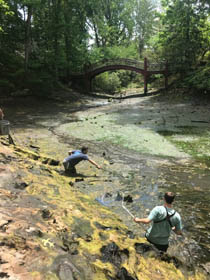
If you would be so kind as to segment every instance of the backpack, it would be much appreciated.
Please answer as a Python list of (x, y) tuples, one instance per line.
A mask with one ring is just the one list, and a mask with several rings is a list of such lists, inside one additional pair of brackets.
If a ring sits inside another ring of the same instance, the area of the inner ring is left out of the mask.
[(170, 218), (174, 216), (176, 212), (175, 210), (174, 213), (170, 215), (169, 214), (166, 207), (164, 205), (164, 207), (166, 210), (167, 215), (166, 216), (164, 219), (158, 221), (154, 221), (154, 223), (158, 223), (162, 222), (166, 220), (170, 225), (172, 227), (173, 227), (172, 222), (171, 224)]

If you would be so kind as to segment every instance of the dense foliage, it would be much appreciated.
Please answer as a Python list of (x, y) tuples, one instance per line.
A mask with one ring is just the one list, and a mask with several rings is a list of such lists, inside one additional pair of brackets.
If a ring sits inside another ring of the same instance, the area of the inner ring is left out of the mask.
[[(92, 63), (105, 59), (120, 57), (124, 58), (141, 59), (146, 56), (151, 60), (168, 60), (173, 74), (182, 79), (184, 85), (209, 91), (210, 43), (210, 5), (208, 0), (163, 0), (161, 4), (153, 0), (70, 0), (0, 0), (0, 69), (1, 73), (0, 82), (0, 94), (10, 94), (18, 90), (27, 89), (34, 93), (48, 93), (57, 86), (62, 77), (68, 77), (70, 73), (83, 70), (85, 64)], [(130, 79), (123, 83), (122, 74), (113, 73), (111, 80), (117, 83), (116, 89), (121, 84), (128, 85)]]

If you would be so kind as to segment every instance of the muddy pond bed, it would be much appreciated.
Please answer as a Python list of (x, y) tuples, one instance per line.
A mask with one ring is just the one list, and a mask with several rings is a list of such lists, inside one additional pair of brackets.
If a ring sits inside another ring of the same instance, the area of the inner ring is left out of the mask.
[(209, 113), (210, 105), (187, 99), (164, 98), (157, 95), (132, 97), (132, 93), (125, 99), (92, 97), (88, 96), (75, 103), (63, 102), (61, 97), (50, 101), (50, 106), (38, 102), (39, 106), (26, 107), (23, 101), (18, 103), (12, 108), (5, 104), (5, 112), (12, 125), (11, 131), (17, 144), (30, 143), (32, 150), (40, 146), (39, 151), (61, 161), (67, 154), (68, 150), (78, 148), (84, 145), (89, 146), (89, 156), (101, 165), (102, 169), (97, 171), (91, 166), (91, 174), (86, 173), (88, 163), (82, 163), (77, 166), (78, 176), (68, 178), (72, 183), (72, 187), (88, 195), (99, 203), (117, 213), (133, 234), (143, 236), (147, 226), (140, 226), (135, 224), (129, 214), (123, 209), (120, 197), (123, 193), (127, 197), (126, 206), (133, 215), (144, 218), (154, 206), (162, 204), (162, 198), (165, 191), (172, 191), (177, 194), (174, 208), (180, 213), (183, 223), (185, 239), (171, 235), (169, 253), (177, 257), (182, 261), (191, 265), (206, 266), (209, 270), (210, 254), (210, 190), (209, 186), (210, 178), (209, 158), (210, 154), (210, 118)]

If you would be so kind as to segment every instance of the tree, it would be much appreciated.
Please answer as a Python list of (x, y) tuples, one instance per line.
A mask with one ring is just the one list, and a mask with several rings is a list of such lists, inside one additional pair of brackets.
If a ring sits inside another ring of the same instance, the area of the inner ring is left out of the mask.
[(86, 8), (87, 14), (87, 23), (95, 43), (99, 47), (106, 47), (128, 43), (131, 38), (132, 39), (134, 22), (132, 16), (131, 16), (134, 5), (134, 1), (118, 0), (100, 0), (98, 1), (88, 1)]
[(156, 11), (156, 6), (153, 1), (149, 0), (136, 0), (135, 3), (134, 17), (135, 19), (135, 29), (134, 27), (135, 33), (135, 37), (137, 42), (139, 55), (141, 57), (143, 51), (145, 47), (148, 47), (149, 42), (150, 38), (154, 36), (155, 32), (157, 31), (158, 19)]
[[(7, 3), (3, 0), (0, 0), (0, 16), (1, 20), (5, 15), (12, 15), (12, 13), (9, 9), (9, 7)], [(2, 21), (0, 21), (0, 32), (4, 31), (3, 30), (2, 25)]]
[(206, 8), (206, 4), (197, 0), (166, 0), (162, 2), (165, 9), (165, 13), (163, 16), (163, 22), (164, 30), (160, 34), (160, 43), (163, 48), (163, 56), (168, 59), (169, 63), (173, 64), (173, 68), (180, 72), (185, 73), (189, 70), (195, 65), (197, 60), (201, 53), (202, 47), (203, 37), (202, 30), (205, 24), (207, 16)]

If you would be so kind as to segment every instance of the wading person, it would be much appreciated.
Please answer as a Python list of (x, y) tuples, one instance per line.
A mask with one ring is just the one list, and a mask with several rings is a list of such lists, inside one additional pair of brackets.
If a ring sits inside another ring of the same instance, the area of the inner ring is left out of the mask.
[(82, 147), (81, 150), (77, 150), (71, 151), (69, 152), (69, 156), (64, 159), (63, 163), (65, 170), (66, 171), (70, 173), (76, 173), (76, 169), (75, 166), (80, 162), (84, 160), (88, 160), (88, 161), (99, 169), (101, 168), (97, 163), (89, 158), (87, 154), (88, 152), (88, 148), (86, 147)]
[(141, 223), (148, 224), (152, 222), (152, 223), (151, 227), (147, 230), (145, 236), (148, 241), (152, 244), (159, 250), (165, 252), (167, 251), (168, 247), (168, 242), (172, 229), (177, 235), (182, 235), (182, 233), (181, 228), (182, 230), (181, 218), (179, 214), (173, 209), (172, 208), (172, 204), (174, 200), (175, 196), (175, 194), (171, 192), (166, 192), (164, 196), (164, 205), (162, 206), (158, 206), (154, 207), (147, 218), (134, 218), (135, 223)]

